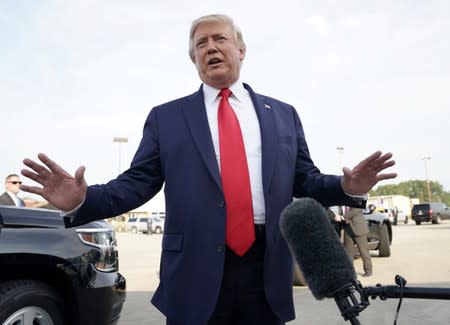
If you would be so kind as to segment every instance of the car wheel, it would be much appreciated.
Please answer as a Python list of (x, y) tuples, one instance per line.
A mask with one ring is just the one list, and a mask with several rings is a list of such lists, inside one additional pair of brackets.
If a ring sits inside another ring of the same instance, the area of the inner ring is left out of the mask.
[(404, 224), (408, 224), (409, 221), (408, 216), (405, 216)]
[(137, 228), (136, 227), (132, 227), (131, 230), (132, 233), (135, 234), (138, 232)]
[(415, 221), (416, 226), (417, 225), (421, 225), (421, 221)]
[(0, 283), (0, 324), (5, 325), (26, 325), (30, 324), (37, 325), (51, 325), (66, 324), (62, 311), (62, 300), (52, 287), (40, 281), (22, 280), (15, 280)]
[(379, 252), (379, 256), (382, 257), (389, 257), (390, 255), (390, 244), (388, 231), (387, 226), (386, 224), (382, 224), (380, 231), (380, 237)]
[(161, 234), (162, 233), (162, 229), (159, 227), (158, 226), (155, 230), (156, 235), (157, 234)]
[(307, 286), (307, 283), (301, 270), (297, 263), (294, 260), (294, 268), (293, 281), (293, 285), (296, 286)]
[(436, 217), (432, 219), (432, 224), (441, 224), (442, 221), (440, 215), (436, 215)]
[(394, 216), (393, 225), (397, 225), (398, 221), (396, 216), (395, 218)]

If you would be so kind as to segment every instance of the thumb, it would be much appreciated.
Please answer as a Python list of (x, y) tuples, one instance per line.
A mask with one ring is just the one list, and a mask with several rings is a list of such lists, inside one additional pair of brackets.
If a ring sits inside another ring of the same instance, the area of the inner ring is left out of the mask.
[(343, 167), (342, 169), (343, 175), (344, 177), (351, 178), (351, 176), (352, 170), (347, 167)]
[(75, 182), (77, 186), (82, 186), (86, 184), (84, 177), (85, 169), (86, 169), (85, 166), (81, 166), (76, 170), (75, 175)]

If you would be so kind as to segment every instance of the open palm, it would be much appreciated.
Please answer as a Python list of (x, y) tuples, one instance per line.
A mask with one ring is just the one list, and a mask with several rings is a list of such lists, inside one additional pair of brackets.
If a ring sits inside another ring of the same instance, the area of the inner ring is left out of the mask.
[(377, 151), (360, 162), (352, 169), (345, 167), (343, 169), (343, 176), (341, 180), (341, 184), (344, 191), (349, 194), (356, 195), (366, 195), (379, 181), (394, 178), (398, 175), (395, 173), (381, 173), (386, 169), (396, 164), (395, 161), (391, 160), (392, 154), (390, 153), (382, 154), (381, 151)]
[(87, 190), (87, 184), (84, 178), (85, 167), (81, 166), (77, 170), (74, 177), (49, 158), (46, 154), (41, 153), (37, 155), (43, 165), (27, 158), (22, 162), (32, 170), (26, 169), (22, 169), (22, 175), (42, 185), (42, 187), (25, 185), (21, 185), (21, 190), (40, 195), (57, 208), (63, 211), (70, 211), (76, 208), (84, 201)]

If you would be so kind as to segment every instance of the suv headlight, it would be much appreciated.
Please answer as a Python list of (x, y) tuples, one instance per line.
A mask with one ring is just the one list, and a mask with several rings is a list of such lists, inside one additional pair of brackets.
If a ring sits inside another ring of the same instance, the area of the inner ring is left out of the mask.
[(106, 230), (101, 228), (83, 228), (75, 230), (77, 233), (80, 239), (84, 244), (98, 248), (99, 253), (93, 259), (93, 263), (96, 269), (105, 272), (111, 272), (118, 271), (118, 259), (117, 244), (114, 231), (110, 230)]

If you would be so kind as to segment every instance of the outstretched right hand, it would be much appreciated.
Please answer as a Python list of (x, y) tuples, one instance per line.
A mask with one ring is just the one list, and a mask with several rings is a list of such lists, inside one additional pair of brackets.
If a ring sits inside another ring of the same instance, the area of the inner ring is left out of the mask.
[(40, 195), (57, 208), (63, 211), (67, 212), (76, 208), (85, 200), (87, 189), (87, 184), (84, 178), (85, 166), (79, 167), (75, 173), (75, 177), (73, 177), (67, 172), (43, 153), (39, 153), (38, 158), (45, 165), (42, 165), (32, 160), (27, 158), (23, 160), (24, 164), (32, 170), (24, 169), (21, 171), (22, 175), (42, 185), (42, 187), (21, 185), (21, 190)]

